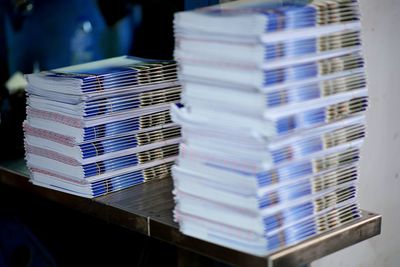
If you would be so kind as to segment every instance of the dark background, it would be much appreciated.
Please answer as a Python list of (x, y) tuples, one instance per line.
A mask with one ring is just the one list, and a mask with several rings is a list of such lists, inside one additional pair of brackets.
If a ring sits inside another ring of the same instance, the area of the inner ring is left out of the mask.
[[(174, 12), (215, 4), (219, 0), (67, 0), (0, 0), (0, 160), (19, 158), (23, 156), (23, 143), (22, 122), (25, 117), (25, 96), (23, 91), (12, 95), (6, 90), (4, 84), (15, 72), (30, 73), (41, 70), (45, 70), (112, 57), (123, 55), (131, 55), (144, 58), (165, 59), (173, 59), (174, 40), (173, 35), (173, 16)], [(86, 32), (82, 33), (86, 25)]]

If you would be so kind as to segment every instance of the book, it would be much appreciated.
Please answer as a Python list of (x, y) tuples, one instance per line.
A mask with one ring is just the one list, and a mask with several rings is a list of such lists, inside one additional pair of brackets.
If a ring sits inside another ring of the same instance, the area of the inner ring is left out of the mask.
[(327, 54), (340, 51), (345, 49), (352, 48), (359, 50), (361, 45), (361, 40), (360, 35), (361, 25), (359, 21), (346, 22), (348, 23), (329, 25), (317, 28), (298, 29), (289, 31), (271, 33), (251, 38), (238, 35), (211, 35), (203, 32), (189, 31), (180, 31), (178, 28), (175, 33), (176, 43), (176, 56), (185, 55), (195, 57), (200, 55), (210, 60), (213, 57), (219, 60), (226, 61), (229, 59), (235, 62), (242, 62), (262, 64), (285, 58), (292, 58), (303, 57), (307, 55), (313, 56)]
[(175, 216), (180, 223), (180, 230), (186, 235), (217, 244), (233, 249), (259, 256), (264, 256), (277, 250), (285, 247), (293, 245), (311, 237), (328, 231), (360, 218), (361, 214), (356, 203), (345, 203), (323, 213), (299, 222), (294, 225), (278, 229), (268, 234), (258, 234), (250, 231), (209, 220), (196, 216), (188, 215), (175, 210)]
[[(188, 118), (211, 128), (214, 127), (217, 129), (223, 127), (228, 130), (231, 127), (236, 128), (240, 131), (256, 131), (268, 138), (279, 136), (283, 136), (297, 132), (337, 122), (360, 115), (366, 110), (368, 103), (367, 91), (363, 90), (355, 93), (354, 95), (348, 95), (320, 102), (314, 101), (312, 105), (296, 106), (290, 109), (284, 108), (278, 108), (266, 111), (258, 110), (257, 114), (247, 114), (234, 111), (235, 105), (225, 108), (220, 105), (204, 101), (191, 101), (191, 106), (179, 109), (174, 108), (172, 112), (173, 120), (179, 121)], [(207, 118), (213, 118), (212, 120)]]
[(91, 126), (84, 126), (88, 124), (81, 124), (80, 120), (74, 120), (56, 113), (29, 108), (27, 111), (28, 115), (27, 122), (24, 126), (25, 130), (29, 135), (38, 136), (44, 136), (48, 139), (53, 140), (63, 140), (63, 143), (73, 146), (83, 142), (103, 140), (109, 137), (124, 136), (176, 126), (172, 121), (168, 107), (157, 111), (152, 110), (142, 115), (133, 117), (128, 117), (125, 119), (121, 119)]
[(111, 176), (104, 179), (94, 180), (81, 180), (71, 179), (50, 171), (38, 168), (30, 168), (32, 183), (36, 185), (63, 192), (87, 198), (92, 198), (101, 196), (127, 188), (136, 185), (153, 180), (165, 178), (169, 177), (170, 168), (174, 159), (172, 158), (151, 166), (147, 166), (143, 165), (141, 168), (137, 168), (118, 175)]
[(299, 1), (295, 0), (275, 1), (268, 1), (252, 0), (250, 1), (236, 1), (232, 3), (221, 4), (189, 11), (176, 13), (174, 19), (174, 24), (176, 31), (182, 30), (204, 32), (215, 35), (237, 35), (245, 37), (254, 36), (258, 36), (267, 33), (293, 30), (297, 29), (321, 27), (327, 25), (340, 24), (359, 20), (359, 9), (356, 1), (352, 0), (338, 1)]
[(172, 163), (177, 157), (181, 132), (180, 127), (172, 121), (169, 113), (170, 103), (179, 104), (181, 96), (181, 89), (177, 76), (177, 62), (143, 59), (123, 56), (94, 62), (27, 75), (28, 83), (27, 118), (24, 124), (26, 157), (27, 165), (31, 173), (31, 180), (34, 184), (85, 197), (91, 198), (113, 192), (154, 179), (167, 177)]
[(123, 94), (127, 92), (142, 92), (167, 87), (170, 85), (178, 85), (176, 73), (176, 63), (173, 61), (164, 61), (152, 60), (123, 56), (68, 67), (27, 75), (28, 85), (28, 91), (37, 94), (45, 94), (51, 97), (60, 97), (64, 100), (66, 94), (73, 96), (67, 98), (67, 102), (75, 99), (84, 100), (109, 95)]
[(364, 71), (364, 61), (360, 51), (344, 51), (340, 53), (327, 55), (327, 57), (318, 57), (314, 58), (310, 57), (300, 58), (302, 60), (281, 62), (261, 66), (255, 65), (237, 64), (234, 62), (216, 62), (204, 60), (189, 59), (181, 60), (185, 63), (180, 69), (180, 73), (183, 81), (198, 81), (203, 79), (214, 80), (218, 83), (223, 85), (232, 84), (235, 86), (255, 88), (261, 88), (261, 90), (272, 90), (272, 88), (287, 86), (295, 86), (305, 82), (314, 82), (319, 80), (336, 78), (357, 73)]
[[(366, 89), (366, 80), (363, 73), (357, 73), (332, 79), (325, 80), (313, 81), (299, 85), (277, 87), (269, 89), (261, 89), (246, 87), (242, 88), (238, 88), (231, 86), (216, 85), (212, 84), (191, 82), (184, 82), (185, 91), (181, 94), (185, 102), (192, 100), (190, 99), (212, 102), (216, 104), (224, 105), (228, 107), (233, 106), (240, 108), (240, 113), (249, 113), (253, 110), (252, 114), (261, 110), (266, 110), (296, 103), (313, 103), (308, 101), (325, 98), (329, 99), (335, 96), (348, 94)], [(231, 96), (228, 98), (224, 97), (227, 95)]]
[(207, 199), (176, 190), (175, 194), (179, 197), (180, 201), (177, 202), (176, 210), (180, 213), (200, 217), (206, 220), (226, 224), (227, 226), (239, 228), (262, 235), (277, 231), (279, 229), (286, 228), (290, 226), (296, 227), (298, 223), (324, 213), (340, 205), (347, 203), (355, 203), (356, 187), (352, 184), (347, 184), (322, 193), (301, 198), (291, 201), (284, 205), (277, 203), (269, 207), (269, 209), (262, 209), (261, 214), (258, 214), (252, 210), (248, 209), (243, 209), (227, 204), (223, 204)]
[(42, 150), (46, 150), (60, 155), (67, 154), (69, 159), (64, 161), (80, 164), (86, 164), (114, 157), (124, 156), (130, 154), (148, 150), (168, 144), (175, 144), (179, 142), (180, 138), (180, 128), (176, 126), (173, 127), (139, 133), (133, 135), (113, 137), (104, 140), (91, 142), (86, 142), (73, 146), (67, 144), (63, 144), (61, 140), (53, 140), (26, 134), (25, 137), (25, 143), (28, 151), (32, 151), (35, 146), (37, 151)]
[(182, 83), (182, 105), (171, 104), (171, 120), (181, 127), (182, 136), (179, 147), (179, 154), (172, 170), (174, 185), (173, 193), (175, 202), (174, 217), (182, 233), (210, 242), (255, 255), (264, 256), (360, 218), (361, 214), (357, 201), (358, 162), (365, 137), (365, 111), (368, 106), (368, 88), (362, 48), (358, 1), (353, 0), (273, 1), (261, 0), (248, 0), (229, 3), (177, 13), (174, 18), (175, 45), (174, 56), (178, 63), (178, 76)]

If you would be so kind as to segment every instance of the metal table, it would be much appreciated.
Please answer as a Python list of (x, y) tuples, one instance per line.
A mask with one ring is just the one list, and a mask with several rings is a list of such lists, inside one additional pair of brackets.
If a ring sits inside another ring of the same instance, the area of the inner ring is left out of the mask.
[(259, 257), (240, 252), (184, 235), (179, 232), (178, 225), (173, 221), (172, 212), (174, 205), (172, 193), (172, 179), (165, 179), (151, 182), (133, 187), (101, 197), (93, 199), (87, 199), (40, 187), (35, 186), (28, 181), (28, 173), (23, 160), (0, 163), (0, 186), (9, 186), (59, 204), (105, 221), (151, 237), (165, 241), (183, 249), (181, 254), (184, 262), (194, 259), (198, 254), (235, 266), (268, 266), (279, 267), (302, 266), (322, 257), (380, 234), (381, 228), (381, 216), (370, 212), (364, 211), (361, 219), (312, 238), (293, 246), (285, 248), (265, 257)]

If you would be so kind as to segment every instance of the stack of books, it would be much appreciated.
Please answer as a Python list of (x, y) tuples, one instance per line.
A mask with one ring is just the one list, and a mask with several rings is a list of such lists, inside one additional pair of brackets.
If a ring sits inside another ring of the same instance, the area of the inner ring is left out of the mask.
[(176, 62), (137, 59), (125, 56), (27, 75), (28, 83), (27, 118), (24, 124), (26, 156), (27, 164), (31, 174), (31, 180), (34, 184), (90, 198), (99, 196), (151, 180), (169, 176), (171, 166), (177, 155), (181, 135), (179, 126), (172, 122), (169, 110), (171, 103), (180, 103), (181, 88), (177, 79), (177, 71)]
[(172, 171), (176, 204), (173, 214), (184, 234), (256, 255), (264, 255), (360, 218), (361, 214), (356, 200), (358, 170), (357, 165), (365, 133), (365, 111), (368, 101), (363, 57), (361, 51), (359, 9), (357, 1), (349, 0), (308, 1), (239, 1), (176, 14), (174, 22), (176, 41), (175, 55), (179, 65), (179, 73), (183, 88), (182, 99), (184, 107), (175, 106), (171, 111), (173, 120), (182, 126), (182, 140), (179, 157)]

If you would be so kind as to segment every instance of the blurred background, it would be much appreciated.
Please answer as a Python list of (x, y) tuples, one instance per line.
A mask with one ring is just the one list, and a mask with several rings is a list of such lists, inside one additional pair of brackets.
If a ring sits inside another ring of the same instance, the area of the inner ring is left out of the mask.
[(0, 159), (11, 159), (23, 157), (23, 145), (22, 122), (25, 117), (25, 95), (22, 89), (25, 85), (22, 74), (24, 74), (122, 55), (131, 55), (139, 57), (161, 59), (173, 59), (172, 53), (174, 45), (172, 24), (173, 16), (175, 12), (218, 3), (218, 0), (73, 0), (66, 1), (59, 0), (0, 0), (0, 149)]

